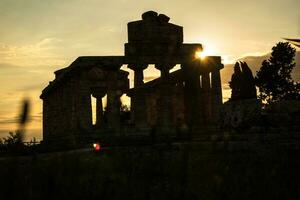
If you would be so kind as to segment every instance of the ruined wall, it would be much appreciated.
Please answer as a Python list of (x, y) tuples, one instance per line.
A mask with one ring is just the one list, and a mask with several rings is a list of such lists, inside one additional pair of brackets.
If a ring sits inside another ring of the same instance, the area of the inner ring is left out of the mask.
[(72, 81), (70, 81), (48, 94), (47, 98), (44, 99), (43, 104), (43, 137), (45, 141), (52, 138), (67, 136), (72, 134), (71, 123), (70, 119), (71, 119), (73, 112), (73, 108), (72, 106), (74, 99), (72, 98), (73, 94), (72, 95), (73, 89), (73, 85)]
[(89, 81), (82, 79), (85, 77), (81, 74), (77, 74), (72, 76), (62, 84), (61, 84), (56, 88), (51, 91), (43, 100), (43, 137), (46, 142), (51, 137), (57, 137), (63, 140), (64, 138), (68, 139), (69, 137), (86, 132), (91, 129), (92, 125), (92, 118), (91, 101), (90, 97), (91, 93), (90, 85)]
[[(43, 117), (44, 134), (44, 141), (48, 141), (50, 138), (59, 140), (79, 138), (93, 133), (102, 131), (106, 128), (108, 128), (112, 131), (119, 129), (120, 123), (120, 97), (129, 86), (128, 74), (129, 73), (118, 69), (121, 65), (115, 65), (110, 68), (110, 65), (104, 66), (99, 65), (94, 67), (84, 66), (80, 63), (76, 68), (73, 66), (56, 72), (56, 79), (42, 92), (44, 118)], [(107, 126), (97, 126), (98, 129), (93, 125), (92, 118), (91, 95), (96, 98), (99, 111), (98, 113), (96, 109), (97, 121), (103, 116), (103, 107), (99, 104), (107, 93), (107, 106)]]

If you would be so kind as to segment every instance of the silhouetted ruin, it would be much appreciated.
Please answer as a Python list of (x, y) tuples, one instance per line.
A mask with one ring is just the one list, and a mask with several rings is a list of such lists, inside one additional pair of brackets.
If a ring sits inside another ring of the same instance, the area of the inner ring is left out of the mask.
[[(220, 71), (223, 67), (220, 56), (209, 56), (203, 60), (195, 58), (195, 53), (202, 50), (202, 45), (197, 43), (193, 44), (183, 43), (183, 27), (169, 23), (170, 18), (165, 15), (150, 11), (143, 14), (141, 20), (128, 23), (128, 41), (125, 45), (125, 56), (86, 56), (77, 58), (69, 67), (55, 71), (55, 78), (43, 91), (40, 97), (43, 101), (43, 138), (45, 142), (55, 139), (81, 138), (92, 134), (97, 135), (123, 136), (130, 135), (149, 135), (154, 132), (158, 135), (173, 135), (183, 128), (197, 132), (201, 128), (209, 126), (217, 122), (222, 99)], [(131, 98), (131, 123), (127, 124), (120, 123), (120, 98), (124, 93)], [(162, 73), (160, 77), (144, 84), (143, 71), (151, 64)], [(124, 65), (134, 71), (134, 88), (129, 88), (128, 72), (119, 69)], [(91, 95), (97, 99), (96, 123), (93, 127), (92, 120)], [(104, 113), (102, 98), (107, 94), (107, 108)], [(171, 73), (169, 71), (176, 65), (180, 65), (180, 69)]]
[(230, 100), (232, 101), (246, 99), (255, 99), (257, 98), (257, 94), (255, 86), (255, 81), (251, 70), (248, 66), (246, 62), (236, 62), (234, 66), (234, 72), (232, 76), (231, 80), (229, 83), (229, 85), (232, 90), (231, 96)]

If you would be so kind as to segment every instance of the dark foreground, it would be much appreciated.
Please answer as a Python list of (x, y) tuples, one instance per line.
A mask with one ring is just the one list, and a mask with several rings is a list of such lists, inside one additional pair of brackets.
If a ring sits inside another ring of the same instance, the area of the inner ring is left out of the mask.
[[(43, 154), (21, 157), (0, 158), (0, 199), (131, 199), (154, 199), (243, 199), (299, 199), (300, 193), (300, 144), (297, 135), (290, 134), (281, 139), (276, 135), (263, 137), (259, 136), (224, 137), (220, 138), (214, 136), (201, 140), (168, 144), (164, 143), (152, 145), (140, 146), (107, 147), (96, 153), (91, 150), (80, 150), (67, 152)], [(249, 137), (255, 138), (249, 141)]]

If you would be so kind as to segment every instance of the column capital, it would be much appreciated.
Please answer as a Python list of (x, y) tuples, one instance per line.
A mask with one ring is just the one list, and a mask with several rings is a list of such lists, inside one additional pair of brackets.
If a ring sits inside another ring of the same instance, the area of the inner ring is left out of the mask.
[(91, 93), (93, 97), (98, 98), (102, 98), (106, 95), (107, 91), (106, 88), (92, 88), (92, 92)]
[(92, 94), (93, 97), (97, 99), (101, 99), (106, 95), (106, 91), (105, 93), (97, 94)]
[(142, 70), (146, 69), (148, 66), (148, 64), (144, 63), (135, 63), (137, 64), (132, 63), (130, 64), (128, 64), (128, 68), (131, 69), (135, 71)]
[(176, 64), (172, 63), (156, 63), (155, 66), (155, 68), (161, 71), (165, 70), (169, 70), (173, 68)]
[(143, 70), (147, 68), (148, 66), (148, 64), (143, 64), (139, 63), (137, 64), (128, 64), (128, 68), (132, 69), (133, 71), (134, 69), (134, 87), (136, 87), (142, 85), (144, 83), (143, 80), (144, 79)]

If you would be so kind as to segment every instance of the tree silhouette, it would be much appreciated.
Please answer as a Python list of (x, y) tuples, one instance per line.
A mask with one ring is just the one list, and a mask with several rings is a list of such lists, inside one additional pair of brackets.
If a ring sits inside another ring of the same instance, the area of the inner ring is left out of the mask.
[(263, 61), (262, 65), (255, 78), (256, 85), (258, 86), (260, 94), (259, 93), (259, 98), (266, 102), (268, 104), (279, 101), (284, 100), (295, 100), (300, 99), (300, 84), (292, 80), (291, 73), (295, 65), (294, 59), (295, 55), (296, 49), (292, 47), (288, 42), (279, 42), (272, 49), (271, 57), (267, 60)]

